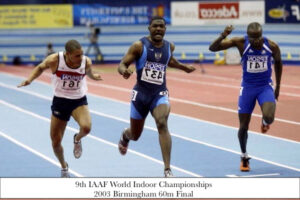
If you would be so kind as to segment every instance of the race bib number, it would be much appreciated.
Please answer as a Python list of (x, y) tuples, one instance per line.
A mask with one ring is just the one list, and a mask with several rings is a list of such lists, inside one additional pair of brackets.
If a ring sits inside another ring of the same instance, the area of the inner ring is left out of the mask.
[(61, 77), (61, 88), (64, 90), (76, 90), (80, 89), (81, 85), (81, 82), (84, 76), (85, 75), (77, 75), (67, 74), (63, 74)]
[(64, 80), (62, 84), (62, 89), (67, 90), (76, 90), (80, 88), (80, 85), (81, 81), (65, 80)]
[(249, 56), (247, 62), (247, 72), (252, 73), (257, 73), (264, 72), (268, 70), (267, 59), (267, 57), (265, 56)]
[(239, 96), (242, 96), (243, 92), (243, 87), (240, 87), (240, 92)]
[(136, 90), (132, 90), (131, 102), (132, 101), (136, 101), (136, 99), (138, 92)]
[(153, 83), (153, 84), (162, 85), (164, 81), (164, 73), (166, 72), (162, 71), (159, 71), (159, 70), (147, 67), (144, 67), (143, 70), (142, 74), (141, 79), (142, 80), (146, 82)]

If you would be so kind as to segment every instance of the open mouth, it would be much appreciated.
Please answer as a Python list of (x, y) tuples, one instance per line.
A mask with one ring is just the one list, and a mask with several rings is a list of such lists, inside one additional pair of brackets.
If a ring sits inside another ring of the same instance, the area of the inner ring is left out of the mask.
[(163, 33), (155, 33), (155, 37), (163, 37)]

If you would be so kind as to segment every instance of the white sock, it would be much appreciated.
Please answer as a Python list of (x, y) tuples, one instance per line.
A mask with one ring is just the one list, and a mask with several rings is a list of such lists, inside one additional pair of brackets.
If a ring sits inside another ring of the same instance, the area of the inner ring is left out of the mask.
[(266, 123), (264, 119), (262, 119), (263, 126), (264, 124), (265, 126), (270, 124)]
[(246, 152), (247, 153), (243, 153), (242, 152), (241, 157), (243, 157), (247, 158), (248, 157), (248, 153)]

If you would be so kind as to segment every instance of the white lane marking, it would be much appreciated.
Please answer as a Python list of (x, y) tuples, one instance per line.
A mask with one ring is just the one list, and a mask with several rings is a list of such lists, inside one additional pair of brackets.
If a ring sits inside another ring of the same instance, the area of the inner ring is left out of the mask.
[[(38, 93), (27, 90), (13, 86), (5, 84), (0, 82), (0, 86), (15, 90), (21, 92), (32, 95), (33, 96), (39, 97), (39, 98), (51, 101), (53, 99), (49, 97), (42, 95)], [(184, 118), (193, 120), (210, 124), (225, 127), (230, 128), (236, 130), (238, 129), (235, 127), (225, 125), (213, 122), (203, 120), (196, 118), (191, 117), (173, 113), (170, 114), (172, 115), (182, 117)], [(293, 143), (300, 144), (300, 142), (284, 138), (282, 138), (270, 135), (258, 133), (259, 132), (249, 131), (250, 132), (261, 136), (266, 137), (272, 138)], [(110, 100), (115, 102), (122, 103), (126, 105), (130, 105), (129, 104), (128, 102), (124, 102), (110, 98), (97, 95), (93, 94), (88, 94), (90, 95), (99, 98)], [(128, 120), (121, 119), (121, 118), (116, 117), (113, 119), (116, 119), (120, 121), (124, 120), (124, 121), (128, 122)], [(109, 117), (112, 115), (107, 115), (103, 113), (100, 115), (103, 116), (112, 118), (115, 116)], [(95, 114), (99, 114), (100, 116), (99, 112), (95, 111), (94, 111), (90, 109), (90, 112)]]
[[(204, 145), (211, 147), (229, 152), (240, 155), (240, 152), (235, 151), (230, 149), (221, 147), (216, 145), (213, 145), (208, 143), (193, 139), (187, 137), (172, 133), (170, 133), (172, 136), (180, 138), (185, 140), (188, 141)], [(50, 120), (49, 119), (36, 114), (29, 111), (27, 111), (21, 108), (1, 100), (0, 99), (0, 103), (8, 106), (9, 107), (13, 108), (22, 112), (24, 112), (33, 116), (37, 118), (41, 118), (45, 120), (50, 122)], [(285, 168), (292, 169), (290, 170), (300, 171), (300, 169), (293, 167), (292, 167), (278, 163), (271, 161), (270, 161), (263, 159), (250, 155), (252, 158), (260, 161), (278, 166)], [(99, 112), (96, 111), (91, 111), (91, 113), (94, 112), (93, 113), (98, 115), (103, 116), (117, 120), (128, 123), (129, 124), (130, 123), (129, 120), (127, 120), (117, 117), (109, 115)], [(71, 130), (75, 132), (78, 132), (78, 130), (67, 126), (67, 129)], [(145, 127), (145, 128), (156, 131), (157, 129), (152, 127), (146, 126)]]
[[(152, 161), (162, 165), (164, 165), (163, 161), (161, 161), (152, 157), (148, 156), (145, 154), (129, 149), (128, 148), (128, 152), (130, 152), (136, 155)], [(175, 166), (173, 165), (171, 165), (171, 168), (187, 174), (195, 177), (202, 177), (201, 175), (191, 172)], [(102, 139), (94, 136), (92, 135), (87, 135), (94, 139), (109, 145), (114, 147), (118, 148), (118, 145), (108, 141)]]
[(278, 176), (281, 174), (279, 173), (271, 173), (269, 174), (259, 174), (247, 175), (243, 175), (241, 176), (232, 174), (230, 175), (226, 175), (226, 177), (230, 177), (234, 178), (239, 177), (259, 177), (274, 176)]
[[(227, 108), (219, 106), (215, 106), (201, 103), (196, 102), (177, 98), (170, 97), (169, 99), (172, 101), (182, 103), (205, 108), (218, 110), (228, 112), (234, 113), (238, 113), (238, 111), (234, 109)], [(93, 85), (91, 86), (99, 87), (116, 90), (118, 91), (125, 92), (129, 94), (132, 90), (126, 88), (115, 86), (110, 85), (93, 83), (88, 81), (88, 85)], [(278, 118), (275, 117), (275, 120), (280, 122), (285, 123), (296, 125), (300, 125), (300, 122)], [(260, 114), (252, 113), (252, 117), (256, 117), (260, 118), (263, 116)], [(19, 77), (21, 76), (13, 75), (8, 74), (11, 76)], [(46, 76), (48, 75), (46, 74), (45, 74)], [(49, 83), (48, 85), (50, 85)], [(97, 96), (96, 94), (95, 96)], [(300, 98), (300, 95), (299, 96)]]
[[(22, 143), (11, 137), (7, 134), (4, 133), (0, 131), (0, 136), (1, 136), (12, 142), (21, 147), (29, 151), (45, 160), (61, 168), (61, 167), (60, 163), (43, 154), (32, 148)], [(77, 177), (82, 177), (84, 176), (75, 171), (70, 168), (69, 167), (69, 172), (76, 176)], [(2, 103), (1, 99), (0, 102), (1, 103)]]
[[(194, 73), (187, 75), (190, 76), (198, 78), (209, 78), (219, 80), (221, 80), (235, 82), (238, 84), (242, 81), (241, 80), (240, 78), (236, 79), (238, 78), (231, 78), (214, 75), (204, 74), (197, 74)], [(300, 89), (300, 86), (294, 85), (285, 84), (281, 84), (281, 87), (291, 88), (296, 89)], [(170, 71), (168, 71), (168, 74), (173, 74), (182, 75), (182, 72)]]
[[(0, 99), (0, 104), (2, 104), (6, 106), (16, 110), (20, 112), (24, 113), (39, 119), (50, 123), (50, 119), (47, 118), (39, 115), (37, 114), (21, 108), (17, 106), (4, 101)], [(153, 161), (162, 165), (164, 165), (164, 163), (163, 162), (159, 160), (142, 153), (132, 150), (128, 149), (128, 151), (134, 154), (149, 160)], [(201, 175), (194, 173), (176, 166), (172, 165), (171, 164), (171, 168), (195, 177), (202, 177)], [(118, 145), (108, 141), (89, 134), (87, 137), (94, 139), (108, 145), (118, 148)], [(77, 133), (80, 131), (77, 129), (73, 128), (69, 126), (66, 127), (66, 128), (71, 131), (75, 133)]]

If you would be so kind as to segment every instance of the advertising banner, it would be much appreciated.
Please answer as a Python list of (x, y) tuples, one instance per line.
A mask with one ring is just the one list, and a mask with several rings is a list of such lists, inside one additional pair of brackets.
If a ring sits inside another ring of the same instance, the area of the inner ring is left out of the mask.
[(138, 5), (118, 6), (110, 6), (102, 4), (80, 4), (74, 5), (74, 25), (85, 25), (89, 23), (96, 25), (126, 25), (145, 24), (149, 24), (149, 19), (153, 16), (160, 16), (165, 18), (167, 23), (170, 24), (170, 12), (169, 5), (165, 4), (152, 4), (146, 3), (143, 5)]
[(5, 29), (28, 28), (68, 28), (73, 27), (73, 22), (72, 5), (18, 5), (14, 6), (13, 4), (8, 6), (0, 6), (0, 29)]
[(171, 21), (172, 25), (226, 25), (231, 24), (235, 25), (244, 24), (248, 24), (249, 20), (258, 22), (264, 24), (265, 20), (264, 9), (265, 9), (265, 5), (264, 1), (252, 1), (230, 2), (223, 2), (171, 2)]
[(278, 0), (266, 0), (265, 2), (266, 6), (266, 10), (265, 15), (266, 19), (266, 23), (300, 23), (300, 1), (294, 0), (284, 0), (286, 1)]

